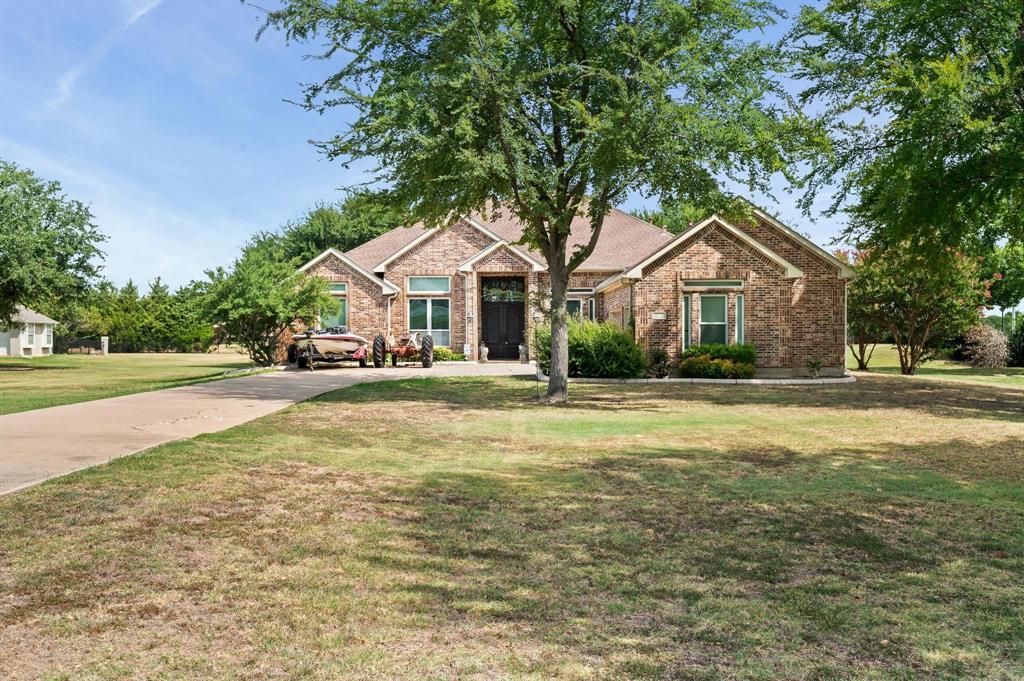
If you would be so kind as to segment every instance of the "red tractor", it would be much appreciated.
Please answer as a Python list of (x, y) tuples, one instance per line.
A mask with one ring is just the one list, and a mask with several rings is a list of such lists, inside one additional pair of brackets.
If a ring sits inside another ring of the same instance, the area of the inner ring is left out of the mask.
[(396, 338), (392, 335), (386, 338), (382, 335), (378, 335), (374, 338), (372, 348), (372, 358), (374, 367), (379, 368), (384, 366), (386, 354), (390, 353), (392, 366), (397, 366), (399, 360), (406, 362), (413, 362), (418, 360), (424, 368), (430, 368), (434, 362), (433, 342), (432, 335), (416, 332)]

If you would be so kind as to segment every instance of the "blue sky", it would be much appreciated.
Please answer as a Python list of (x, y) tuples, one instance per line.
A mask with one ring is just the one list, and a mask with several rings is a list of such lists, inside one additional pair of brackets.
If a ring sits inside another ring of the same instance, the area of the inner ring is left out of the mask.
[[(251, 234), (298, 217), (318, 200), (340, 199), (339, 188), (359, 181), (358, 172), (323, 159), (306, 140), (327, 137), (346, 123), (342, 113), (319, 117), (283, 100), (300, 96), (300, 86), (329, 72), (330, 64), (302, 58), (309, 48), (285, 45), (279, 35), (268, 33), (258, 43), (259, 12), (234, 0), (206, 2), (175, 0), (44, 1), (24, 2), (0, 0), (0, 156), (61, 182), (69, 196), (90, 204), (100, 229), (108, 235), (105, 276), (120, 284), (130, 278), (142, 284), (158, 275), (174, 286), (202, 276), (204, 269), (228, 263)], [(842, 218), (809, 220), (795, 208), (795, 197), (776, 191), (777, 203), (759, 195), (752, 198), (823, 245), (842, 230)], [(626, 209), (654, 204), (633, 199)]]

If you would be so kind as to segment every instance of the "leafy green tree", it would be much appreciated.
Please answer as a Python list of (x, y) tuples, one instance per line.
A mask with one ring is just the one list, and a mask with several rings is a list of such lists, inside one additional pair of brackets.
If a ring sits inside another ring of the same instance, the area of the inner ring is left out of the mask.
[[(855, 277), (847, 287), (847, 344), (857, 363), (857, 370), (867, 371), (876, 345), (888, 335), (886, 328), (876, 315), (876, 301), (868, 294), (874, 292), (869, 285), (872, 278), (868, 277), (862, 282)], [(834, 255), (859, 270), (864, 265), (862, 253), (840, 249), (835, 251)]]
[(98, 260), (103, 256), (97, 245), (105, 239), (93, 223), (93, 217), (86, 204), (65, 197), (58, 182), (41, 180), (31, 171), (0, 159), (0, 328), (8, 328), (19, 305), (36, 307), (45, 312), (55, 312), (83, 297), (100, 270)]
[(168, 337), (166, 349), (182, 352), (206, 352), (211, 346), (214, 340), (213, 325), (204, 317), (205, 290), (202, 282), (193, 282), (178, 289), (170, 299), (164, 313)]
[(672, 234), (680, 234), (689, 227), (713, 214), (713, 211), (708, 211), (689, 202), (678, 202), (678, 203), (663, 205), (656, 210), (650, 210), (644, 209), (632, 212), (635, 216), (657, 226), (662, 227)]
[(283, 257), (305, 263), (331, 247), (344, 252), (402, 224), (402, 215), (380, 199), (378, 195), (367, 192), (352, 194), (339, 204), (319, 203), (299, 220), (288, 224), (282, 229)]
[[(373, 179), (388, 187), (388, 197), (407, 221), (443, 226), (473, 210), (509, 211), (525, 225), (522, 241), (542, 253), (550, 276), (552, 320), (549, 402), (567, 400), (568, 351), (566, 297), (569, 275), (592, 253), (610, 209), (635, 192), (668, 202), (721, 203), (720, 178), (744, 180), (752, 190), (768, 190), (771, 175), (788, 170), (822, 142), (818, 129), (793, 107), (775, 74), (789, 67), (778, 47), (755, 42), (759, 30), (775, 22), (782, 12), (764, 0), (634, 1), (537, 0), (441, 3), (428, 0), (291, 0), (268, 14), (265, 28), (281, 29), (289, 41), (324, 44), (322, 57), (341, 59), (335, 73), (305, 89), (304, 107), (322, 114), (339, 107), (346, 112), (347, 127), (335, 137), (317, 144), (330, 158), (373, 161)], [(581, 215), (590, 225), (590, 241), (567, 253), (571, 221)]]
[(206, 290), (204, 309), (206, 319), (221, 326), (228, 342), (235, 343), (244, 348), (255, 363), (268, 367), (278, 362), (281, 346), (296, 323), (311, 324), (322, 311), (329, 313), (336, 311), (338, 304), (330, 294), (327, 280), (321, 277), (313, 277), (297, 271), (291, 261), (280, 259), (279, 246), (272, 237), (262, 236), (252, 240), (234, 262), (230, 270), (219, 268), (207, 272), (209, 279)]
[(824, 104), (836, 144), (835, 154), (821, 157), (813, 172), (805, 202), (808, 207), (819, 189), (838, 183), (836, 211), (847, 196), (852, 197), (850, 235), (938, 250), (942, 247), (994, 243), (999, 236), (1024, 237), (1024, 4), (1019, 0), (830, 0), (823, 9), (803, 7), (791, 38), (803, 65), (796, 75), (815, 83), (802, 93), (802, 101)]
[(1024, 299), (1024, 243), (1018, 242), (997, 248), (983, 261), (982, 268), (983, 278), (992, 280), (990, 304), (1000, 308), (1000, 330), (1007, 334), (1013, 329), (1012, 318), (1010, 328), (1006, 328), (1005, 311), (1015, 309)]
[(978, 260), (949, 249), (930, 255), (923, 255), (910, 248), (897, 246), (888, 248), (876, 247), (861, 251), (855, 279), (851, 282), (849, 297), (856, 302), (860, 311), (890, 333), (899, 355), (902, 374), (914, 374), (920, 363), (928, 360), (934, 351), (928, 346), (932, 339), (955, 337), (979, 322), (981, 309), (985, 306), (988, 297), (987, 284), (979, 279)]

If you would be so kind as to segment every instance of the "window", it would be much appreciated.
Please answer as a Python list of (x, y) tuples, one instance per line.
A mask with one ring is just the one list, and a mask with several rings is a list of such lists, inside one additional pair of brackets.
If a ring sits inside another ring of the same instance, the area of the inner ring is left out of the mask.
[(27, 333), (27, 345), (31, 346), (35, 346), (35, 325), (33, 324), (26, 325)]
[(745, 319), (744, 296), (740, 294), (736, 296), (736, 343), (741, 344), (745, 343)]
[(53, 325), (46, 325), (46, 331), (45, 342), (47, 347), (52, 346), (53, 342)]
[(409, 332), (429, 333), (433, 338), (434, 344), (438, 346), (450, 346), (450, 299), (444, 298), (411, 298), (408, 303)]
[(574, 316), (594, 321), (594, 306), (593, 299), (586, 300), (576, 299), (567, 299), (566, 305), (568, 316)]
[(688, 349), (691, 345), (692, 304), (692, 296), (687, 294), (683, 296), (683, 343), (684, 349)]
[(701, 345), (715, 343), (726, 344), (728, 338), (726, 318), (726, 295), (701, 295), (700, 300), (700, 332), (699, 341)]
[(324, 328), (339, 327), (347, 327), (347, 283), (330, 283), (330, 292), (338, 301), (339, 307), (336, 313), (326, 315), (322, 313), (320, 325)]
[(407, 290), (411, 293), (418, 293), (445, 294), (450, 292), (450, 278), (446, 276), (408, 276)]

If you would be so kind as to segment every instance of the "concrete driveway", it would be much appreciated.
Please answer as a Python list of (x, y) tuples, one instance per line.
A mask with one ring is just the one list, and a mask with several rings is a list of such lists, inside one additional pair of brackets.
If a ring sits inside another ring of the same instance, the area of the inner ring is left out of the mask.
[(252, 420), (320, 394), (359, 383), (417, 377), (533, 374), (534, 366), (508, 363), (436, 365), (428, 370), (417, 367), (372, 369), (361, 369), (348, 365), (319, 369), (314, 372), (293, 370), (268, 373), (0, 416), (0, 496), (71, 472), (96, 465), (170, 441), (223, 430)]

